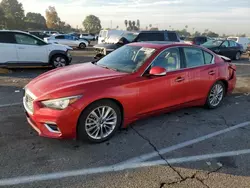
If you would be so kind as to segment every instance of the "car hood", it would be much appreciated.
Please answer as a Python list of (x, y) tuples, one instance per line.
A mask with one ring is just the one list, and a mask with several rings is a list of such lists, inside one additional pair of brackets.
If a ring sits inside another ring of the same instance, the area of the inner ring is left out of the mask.
[(116, 49), (120, 47), (122, 45), (116, 44), (118, 43), (114, 44), (103, 43), (101, 44), (95, 45), (94, 48), (99, 48), (112, 49)]
[(49, 98), (51, 93), (57, 93), (61, 90), (65, 89), (66, 90), (73, 87), (81, 85), (90, 84), (96, 82), (114, 78), (121, 77), (128, 74), (128, 73), (117, 72), (112, 70), (103, 68), (98, 66), (91, 63), (83, 63), (85, 64), (72, 65), (67, 67), (55, 69), (41, 75), (30, 82), (25, 88), (29, 89), (36, 97)]

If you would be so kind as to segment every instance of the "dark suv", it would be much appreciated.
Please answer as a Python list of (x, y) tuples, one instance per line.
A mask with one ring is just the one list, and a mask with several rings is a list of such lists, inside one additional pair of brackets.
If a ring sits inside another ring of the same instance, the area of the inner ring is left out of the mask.
[(139, 42), (154, 41), (179, 42), (181, 41), (178, 35), (175, 31), (141, 31), (134, 40), (130, 41), (124, 37), (121, 36), (121, 37), (117, 43), (113, 44), (99, 44), (94, 46), (95, 50), (96, 50), (97, 54), (95, 57), (97, 60), (103, 57), (109, 53), (113, 51), (126, 44), (133, 42)]
[(190, 44), (200, 45), (208, 41), (208, 40), (212, 40), (208, 37), (204, 36), (199, 36), (197, 37), (190, 37), (185, 39), (184, 42)]
[(150, 41), (163, 41), (176, 42), (180, 42), (180, 39), (178, 35), (175, 31), (141, 31), (138, 36), (137, 36), (133, 42), (137, 42)]

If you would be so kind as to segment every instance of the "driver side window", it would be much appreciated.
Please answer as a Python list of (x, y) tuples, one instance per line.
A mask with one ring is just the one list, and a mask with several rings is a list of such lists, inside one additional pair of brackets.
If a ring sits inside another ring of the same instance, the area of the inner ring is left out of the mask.
[(29, 45), (38, 45), (39, 43), (39, 41), (34, 38), (27, 35), (21, 34), (15, 34), (16, 43), (18, 44)]
[(179, 70), (180, 68), (180, 53), (178, 48), (172, 48), (164, 51), (159, 55), (158, 56), (153, 62), (151, 67), (155, 67), (156, 66), (164, 68), (168, 71), (172, 71)]

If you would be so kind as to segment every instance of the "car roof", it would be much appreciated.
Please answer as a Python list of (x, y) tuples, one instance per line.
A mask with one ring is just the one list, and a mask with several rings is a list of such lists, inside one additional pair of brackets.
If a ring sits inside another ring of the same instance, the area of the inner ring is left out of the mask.
[(193, 45), (187, 44), (179, 42), (175, 42), (159, 41), (152, 41), (148, 42), (142, 42), (132, 43), (128, 45), (135, 46), (139, 46), (149, 48), (160, 49), (169, 47), (182, 46), (195, 46)]
[(8, 32), (17, 33), (21, 33), (28, 34), (28, 32), (17, 30), (0, 30), (0, 32)]

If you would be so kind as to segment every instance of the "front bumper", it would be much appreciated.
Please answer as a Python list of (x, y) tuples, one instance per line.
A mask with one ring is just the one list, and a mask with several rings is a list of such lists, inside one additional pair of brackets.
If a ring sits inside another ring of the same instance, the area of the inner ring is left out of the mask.
[(24, 99), (24, 105), (27, 121), (38, 134), (43, 137), (56, 138), (58, 139), (67, 138), (71, 139), (76, 138), (76, 130), (78, 118), (80, 114), (80, 112), (76, 109), (69, 105), (66, 109), (62, 110), (55, 110), (47, 108), (44, 108), (38, 105), (40, 104), (34, 100), (33, 105), (34, 110), (32, 112), (28, 109)]

